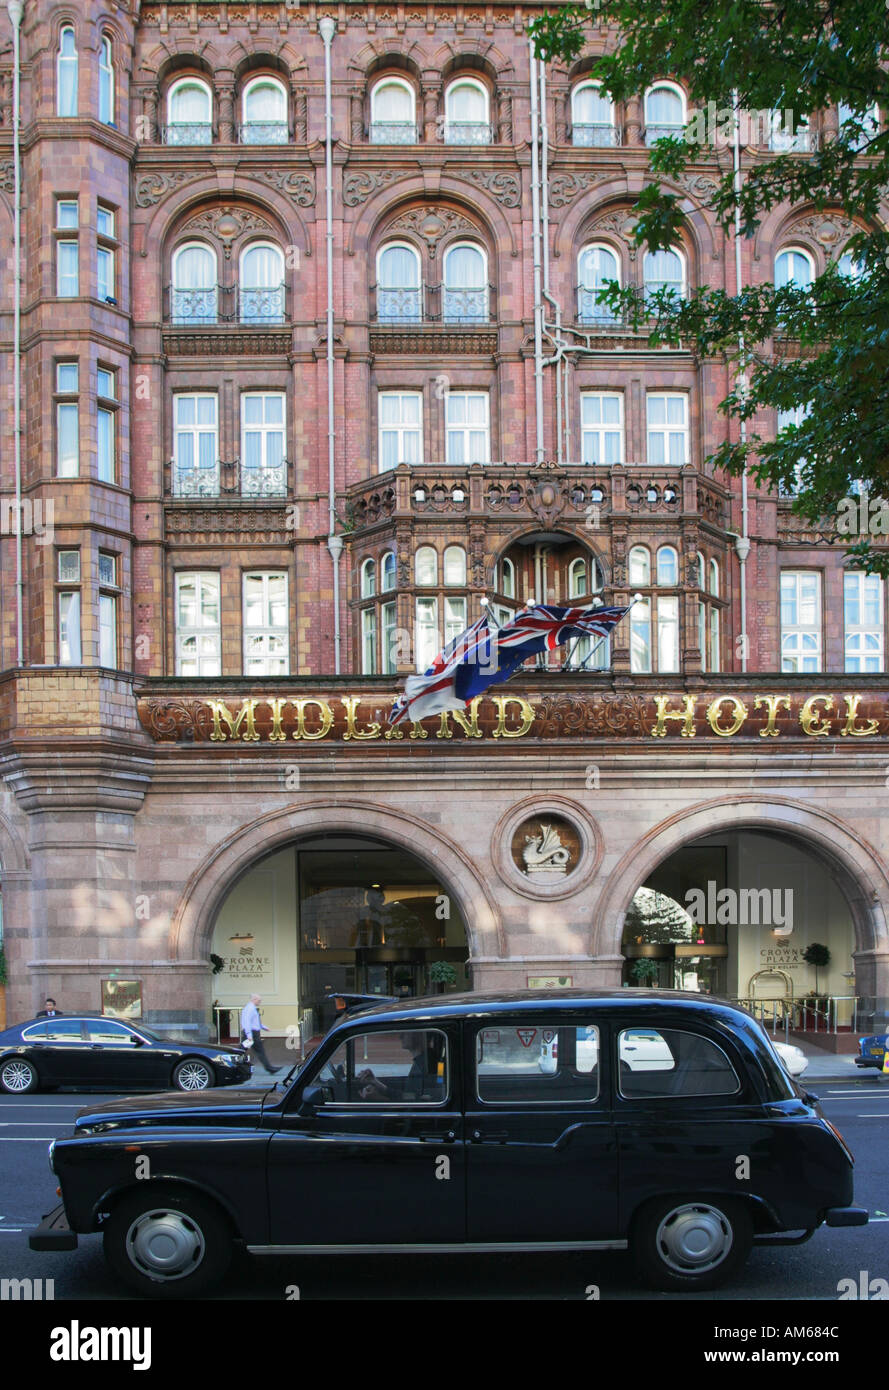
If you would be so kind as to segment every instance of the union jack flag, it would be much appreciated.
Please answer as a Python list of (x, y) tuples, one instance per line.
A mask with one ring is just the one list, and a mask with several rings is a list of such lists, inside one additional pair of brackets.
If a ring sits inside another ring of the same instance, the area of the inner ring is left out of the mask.
[(406, 717), (416, 721), (448, 709), (463, 709), (467, 702), (465, 698), (456, 696), (454, 691), (455, 675), (463, 662), (475, 663), (479, 653), (488, 643), (490, 632), (488, 614), (484, 613), (475, 623), (446, 646), (429, 668), (421, 675), (409, 676), (406, 681), (404, 693), (396, 700), (389, 717), (390, 725), (394, 727)]
[(460, 665), (456, 673), (454, 694), (468, 703), (492, 685), (506, 681), (529, 656), (552, 650), (564, 643), (587, 636), (607, 637), (629, 610), (630, 605), (623, 607), (562, 607), (545, 604), (536, 604), (518, 613), (483, 645), (482, 654), (486, 659)]

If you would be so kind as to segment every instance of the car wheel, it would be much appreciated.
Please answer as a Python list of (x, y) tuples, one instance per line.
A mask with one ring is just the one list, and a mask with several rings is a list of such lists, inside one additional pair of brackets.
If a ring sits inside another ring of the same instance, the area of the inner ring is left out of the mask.
[(133, 1193), (114, 1209), (104, 1227), (103, 1246), (106, 1258), (114, 1271), (136, 1290), (149, 1297), (178, 1299), (202, 1293), (223, 1277), (230, 1263), (232, 1252), (232, 1231), (224, 1215), (208, 1200), (200, 1196), (161, 1189), (156, 1192)]
[(39, 1074), (35, 1066), (25, 1058), (13, 1057), (5, 1061), (0, 1068), (0, 1087), (5, 1093), (20, 1095), (35, 1091), (39, 1084)]
[(209, 1064), (198, 1059), (187, 1059), (179, 1064), (175, 1069), (173, 1075), (173, 1084), (182, 1091), (203, 1091), (213, 1086), (215, 1079), (213, 1069)]
[(743, 1203), (730, 1199), (717, 1198), (693, 1201), (674, 1198), (652, 1203), (643, 1208), (636, 1220), (631, 1243), (638, 1270), (656, 1287), (665, 1290), (699, 1290), (715, 1288), (730, 1280), (743, 1266), (752, 1247), (753, 1229), (749, 1212)]

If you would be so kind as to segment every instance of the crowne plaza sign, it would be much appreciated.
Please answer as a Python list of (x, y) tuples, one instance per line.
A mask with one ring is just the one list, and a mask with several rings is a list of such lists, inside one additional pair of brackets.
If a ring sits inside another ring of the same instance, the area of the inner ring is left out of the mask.
[(356, 745), (376, 742), (393, 748), (447, 740), (556, 740), (561, 741), (630, 739), (640, 742), (755, 740), (759, 744), (781, 740), (876, 740), (889, 738), (889, 691), (782, 691), (778, 686), (762, 690), (649, 693), (551, 691), (479, 697), (462, 711), (449, 711), (409, 726), (387, 727), (392, 694), (235, 694), (230, 692), (208, 695), (138, 694), (137, 704), (140, 723), (157, 742), (224, 744), (344, 743)]

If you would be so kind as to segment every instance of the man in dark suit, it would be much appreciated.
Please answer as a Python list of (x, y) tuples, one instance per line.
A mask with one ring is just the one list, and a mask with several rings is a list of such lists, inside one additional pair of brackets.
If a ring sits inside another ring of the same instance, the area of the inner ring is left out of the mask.
[(36, 1018), (50, 1018), (61, 1015), (61, 1011), (56, 1008), (56, 1002), (52, 997), (47, 997), (45, 1001), (45, 1008), (37, 1013)]

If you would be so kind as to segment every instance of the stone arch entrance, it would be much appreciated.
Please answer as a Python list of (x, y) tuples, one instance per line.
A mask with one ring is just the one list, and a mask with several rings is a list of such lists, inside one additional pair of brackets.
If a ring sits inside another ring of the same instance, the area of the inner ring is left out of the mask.
[[(470, 962), (478, 955), (503, 955), (499, 915), (494, 901), (463, 850), (431, 827), (403, 813), (356, 800), (319, 802), (276, 812), (247, 825), (218, 845), (191, 877), (172, 920), (171, 955), (178, 964), (206, 962), (212, 949), (213, 931), (219, 912), (231, 892), (255, 867), (283, 848), (330, 836), (365, 842), (374, 841), (402, 852), (402, 863), (408, 855), (428, 869), (430, 878), (441, 885), (465, 931), (465, 953)], [(217, 982), (210, 975), (207, 986), (207, 1004)], [(369, 934), (365, 945), (374, 946)]]
[(654, 827), (624, 855), (611, 874), (601, 900), (594, 927), (594, 954), (623, 962), (622, 941), (625, 917), (638, 889), (676, 851), (727, 832), (768, 832), (810, 852), (814, 851), (845, 900), (853, 926), (851, 953), (855, 973), (848, 992), (874, 1000), (877, 1015), (884, 1013), (889, 1002), (889, 874), (876, 848), (832, 813), (780, 798), (755, 797), (730, 803), (722, 799), (707, 802), (676, 814)]

